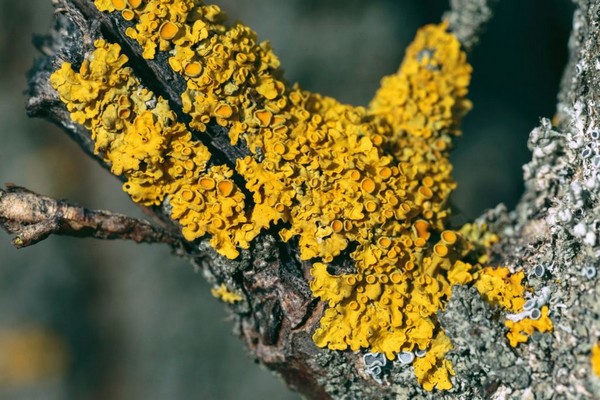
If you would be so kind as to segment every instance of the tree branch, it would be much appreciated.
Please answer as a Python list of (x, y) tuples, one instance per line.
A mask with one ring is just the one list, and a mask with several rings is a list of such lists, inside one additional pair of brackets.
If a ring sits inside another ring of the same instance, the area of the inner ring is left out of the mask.
[(462, 44), (466, 51), (470, 51), (479, 42), (479, 37), (486, 25), (493, 15), (492, 10), (497, 0), (450, 0), (451, 10), (444, 15), (444, 18), (448, 20), (450, 24), (450, 28)]
[(16, 248), (23, 248), (37, 243), (52, 235), (61, 235), (85, 238), (90, 237), (101, 239), (115, 239), (132, 240), (138, 243), (164, 243), (176, 250), (184, 250), (184, 244), (181, 238), (155, 226), (146, 221), (102, 210), (91, 210), (63, 200), (58, 200), (37, 194), (24, 188), (8, 184), (6, 189), (0, 188), (0, 226), (9, 233), (18, 235), (11, 241)]

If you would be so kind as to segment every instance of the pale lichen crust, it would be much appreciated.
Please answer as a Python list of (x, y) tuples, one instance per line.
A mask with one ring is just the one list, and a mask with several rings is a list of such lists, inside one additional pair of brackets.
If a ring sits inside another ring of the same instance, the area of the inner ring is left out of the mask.
[[(186, 89), (181, 95), (182, 111), (191, 117), (189, 128), (176, 120), (166, 101), (144, 88), (127, 66), (118, 46), (97, 40), (96, 48), (76, 73), (67, 62), (52, 75), (51, 82), (75, 120), (91, 130), (96, 149), (111, 166), (112, 172), (128, 179), (124, 187), (134, 201), (147, 205), (168, 204), (186, 239), (191, 241), (210, 233), (212, 246), (221, 254), (232, 259), (266, 228), (281, 222), (279, 234), (283, 242), (298, 237), (300, 258), (313, 261), (311, 291), (329, 304), (312, 339), (318, 346), (334, 350), (367, 349), (393, 360), (400, 352), (427, 351), (413, 362), (417, 381), (427, 390), (451, 388), (452, 364), (444, 356), (453, 347), (435, 315), (447, 305), (454, 284), (474, 284), (486, 299), (514, 313), (525, 303), (522, 275), (510, 275), (507, 268), (482, 268), (486, 260), (482, 250), (496, 239), (479, 226), (467, 225), (458, 231), (447, 229), (448, 199), (456, 185), (451, 176), (452, 167), (448, 159), (452, 137), (459, 134), (458, 121), (472, 106), (466, 98), (471, 69), (457, 39), (447, 31), (447, 23), (420, 28), (397, 74), (386, 77), (369, 107), (353, 107), (284, 83), (278, 60), (267, 43), (258, 43), (254, 31), (238, 23), (228, 27), (220, 8), (194, 0), (95, 0), (99, 11), (120, 11), (124, 19), (134, 23), (125, 33), (139, 43), (143, 57), (151, 59), (160, 51), (169, 52), (169, 66), (185, 79)], [(205, 132), (209, 123), (227, 128), (232, 145), (244, 140), (251, 155), (236, 161), (235, 171), (224, 165), (207, 168), (212, 157), (206, 147), (192, 138), (190, 130)], [(536, 324), (523, 320), (510, 327), (509, 338), (514, 346), (534, 331), (548, 329), (547, 311)], [(335, 275), (330, 268), (351, 243), (354, 271)], [(242, 301), (242, 297), (220, 285), (212, 294), (228, 302)], [(234, 181), (243, 182), (253, 201), (249, 202)]]

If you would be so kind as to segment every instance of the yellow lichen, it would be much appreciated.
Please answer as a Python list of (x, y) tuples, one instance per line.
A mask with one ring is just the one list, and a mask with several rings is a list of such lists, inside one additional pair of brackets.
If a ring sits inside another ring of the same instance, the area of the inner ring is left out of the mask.
[[(522, 307), (521, 276), (482, 268), (486, 255), (482, 249), (495, 240), (482, 229), (467, 226), (459, 231), (447, 229), (448, 199), (456, 184), (452, 179), (449, 158), (452, 137), (459, 134), (458, 121), (472, 106), (466, 98), (471, 69), (457, 39), (447, 31), (447, 24), (429, 25), (419, 30), (398, 72), (384, 79), (369, 108), (350, 106), (284, 83), (278, 61), (267, 42), (259, 43), (253, 31), (242, 24), (224, 25), (225, 16), (216, 5), (205, 5), (199, 0), (157, 0), (151, 1), (95, 0), (100, 11), (120, 11), (123, 18), (135, 22), (125, 33), (139, 43), (143, 57), (153, 59), (157, 51), (169, 51), (168, 65), (187, 83), (181, 97), (182, 110), (190, 117), (189, 128), (177, 121), (167, 102), (143, 88), (133, 76), (117, 46), (98, 41), (96, 50), (76, 73), (66, 62), (52, 77), (52, 83), (76, 121), (91, 129), (97, 150), (110, 162), (113, 173), (126, 176), (125, 188), (135, 201), (148, 205), (166, 205), (189, 241), (209, 233), (213, 247), (228, 258), (235, 258), (261, 231), (283, 221), (278, 233), (283, 241), (298, 238), (300, 259), (312, 261), (311, 291), (329, 304), (313, 337), (316, 345), (336, 350), (367, 348), (393, 359), (401, 351), (427, 350), (426, 356), (415, 361), (415, 375), (426, 390), (450, 388), (453, 368), (445, 356), (452, 346), (436, 318), (451, 297), (452, 285), (473, 282), (487, 299), (512, 310)], [(232, 146), (243, 141), (251, 154), (236, 160), (235, 171), (223, 165), (206, 168), (211, 155), (201, 142), (192, 139), (190, 131), (205, 132), (210, 124), (227, 128)], [(331, 262), (353, 243), (354, 271), (337, 275), (328, 270)], [(235, 182), (242, 181), (252, 198), (252, 208)], [(227, 289), (222, 286), (212, 293), (218, 295)]]
[(474, 268), (471, 264), (463, 262), (459, 260), (454, 263), (452, 267), (448, 273), (448, 278), (449, 282), (453, 285), (460, 284), (465, 284), (469, 283), (473, 281), (474, 277), (472, 273)]
[(599, 377), (600, 377), (600, 343), (596, 343), (593, 347), (592, 345), (591, 353), (591, 357), (590, 360), (593, 372)]
[(89, 128), (95, 143), (95, 151), (102, 154), (111, 167), (111, 171), (126, 178), (123, 188), (135, 201), (148, 206), (159, 205), (167, 198), (172, 209), (171, 216), (181, 224), (184, 237), (191, 241), (208, 233), (212, 234), (211, 243), (222, 255), (233, 258), (238, 255), (231, 227), (245, 222), (244, 209), (244, 196), (230, 180), (226, 192), (215, 187), (207, 188), (201, 185), (202, 180), (227, 180), (234, 172), (226, 166), (214, 166), (206, 172), (210, 155), (207, 148), (199, 142), (192, 139), (190, 131), (181, 123), (176, 121), (175, 113), (169, 108), (167, 101), (144, 88), (126, 65), (127, 57), (121, 54), (119, 46), (100, 40), (95, 43), (96, 50), (80, 65), (79, 72), (75, 72), (69, 63), (65, 63), (50, 77), (50, 83), (59, 93), (61, 100), (65, 102), (73, 120)]
[(414, 369), (416, 377), (425, 390), (432, 391), (435, 387), (439, 390), (447, 390), (453, 387), (449, 377), (455, 375), (452, 365), (444, 356), (452, 347), (450, 340), (443, 331), (440, 331), (433, 340), (430, 348), (423, 357), (419, 357), (414, 360)]
[(115, 9), (114, 5), (113, 4), (113, 0), (96, 0), (95, 3), (96, 7), (101, 11), (114, 11)]
[(489, 262), (488, 257), (488, 251), (493, 245), (499, 241), (499, 238), (497, 234), (490, 231), (485, 223), (467, 223), (460, 228), (460, 233), (473, 247), (471, 252), (471, 256), (475, 257), (478, 263), (483, 265)]
[[(499, 306), (505, 310), (514, 313), (522, 312), (525, 302), (525, 288), (522, 283), (524, 276), (523, 271), (511, 274), (508, 268), (504, 267), (497, 268), (487, 267), (476, 273), (477, 277), (474, 285), (484, 299), (491, 303)], [(525, 343), (534, 331), (545, 332), (550, 332), (553, 328), (553, 324), (548, 315), (549, 310), (547, 306), (543, 306), (539, 312), (539, 318), (535, 319), (528, 317), (515, 321), (508, 319), (505, 321), (505, 325), (509, 330), (506, 335), (511, 346), (515, 347), (520, 343)]]
[(219, 287), (211, 289), (211, 293), (214, 297), (218, 298), (223, 301), (228, 303), (233, 304), (244, 299), (240, 294), (231, 291), (224, 285), (226, 284), (221, 284)]
[(521, 282), (524, 276), (523, 270), (514, 274), (510, 273), (509, 269), (504, 267), (500, 268), (487, 267), (479, 272), (479, 276), (474, 285), (482, 296), (490, 303), (499, 305), (506, 310), (515, 313), (521, 311), (525, 301), (524, 295), (525, 289)]
[(541, 309), (541, 314), (540, 318), (535, 320), (530, 318), (525, 318), (517, 322), (509, 320), (505, 321), (505, 325), (509, 330), (507, 337), (512, 347), (516, 347), (520, 343), (526, 343), (528, 339), (535, 331), (544, 332), (550, 332), (553, 330), (553, 326), (552, 322), (548, 316), (549, 311), (547, 306), (543, 306)]
[[(430, 25), (422, 28), (413, 42), (406, 51), (405, 60), (398, 74), (388, 76), (382, 80), (382, 84), (371, 104), (372, 112), (386, 118), (394, 128), (394, 135), (410, 135), (424, 138), (439, 146), (446, 147), (441, 143), (448, 143), (446, 134), (456, 135), (460, 133), (456, 128), (461, 118), (471, 107), (470, 101), (465, 98), (470, 80), (471, 68), (467, 63), (465, 53), (461, 50), (459, 41), (453, 35), (446, 33), (447, 23), (439, 25)], [(439, 138), (444, 140), (438, 143)]]

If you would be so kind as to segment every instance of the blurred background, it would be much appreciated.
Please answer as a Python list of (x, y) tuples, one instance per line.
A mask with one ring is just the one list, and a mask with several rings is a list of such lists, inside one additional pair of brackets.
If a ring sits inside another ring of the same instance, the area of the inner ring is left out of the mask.
[[(10, 236), (0, 231), (0, 399), (298, 399), (278, 379), (252, 362), (240, 341), (231, 332), (225, 306), (211, 296), (208, 285), (187, 263), (172, 256), (166, 246), (53, 237), (35, 246), (18, 251), (9, 246)], [(472, 219), (501, 201), (513, 208), (521, 193), (521, 165), (528, 160), (527, 137), (540, 118), (553, 116), (558, 85), (567, 54), (566, 47), (573, 7), (568, 0), (504, 1), (500, 2), (495, 16), (470, 58), (474, 71), (470, 95), (475, 107), (463, 123), (463, 137), (458, 140), (454, 155), (455, 177), (459, 184), (453, 200), (457, 210), (456, 223)], [(298, 81), (304, 87), (356, 105), (366, 105), (378, 86), (380, 78), (397, 70), (405, 48), (420, 25), (438, 21), (447, 6), (446, 1), (422, 0), (320, 0), (259, 0), (249, 1), (221, 0), (216, 2), (232, 17), (253, 27), (262, 39), (270, 39), (286, 71), (288, 81)], [(45, 121), (27, 119), (24, 108), (25, 75), (36, 55), (30, 36), (47, 32), (52, 14), (51, 0), (0, 0), (0, 183), (13, 182), (43, 194), (72, 200), (88, 207), (106, 209), (134, 216), (142, 215), (121, 190), (119, 182), (87, 157), (59, 130)]]

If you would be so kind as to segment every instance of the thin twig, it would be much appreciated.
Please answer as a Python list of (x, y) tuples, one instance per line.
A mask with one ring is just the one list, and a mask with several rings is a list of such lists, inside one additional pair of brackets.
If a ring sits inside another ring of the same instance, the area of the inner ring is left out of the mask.
[(52, 234), (79, 237), (92, 237), (102, 239), (119, 239), (132, 240), (139, 243), (165, 243), (177, 250), (184, 248), (182, 239), (160, 228), (154, 226), (146, 221), (102, 210), (90, 210), (75, 204), (37, 194), (27, 189), (10, 184), (4, 189), (0, 188), (0, 226), (9, 233), (17, 235), (12, 242), (15, 247), (20, 248), (30, 246), (43, 240)]

